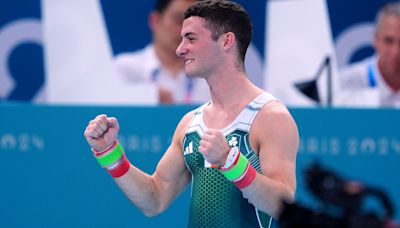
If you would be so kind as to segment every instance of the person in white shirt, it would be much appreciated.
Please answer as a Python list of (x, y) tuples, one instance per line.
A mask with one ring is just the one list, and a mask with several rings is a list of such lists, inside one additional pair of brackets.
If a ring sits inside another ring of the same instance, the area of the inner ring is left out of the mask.
[(357, 63), (353, 64), (346, 68), (339, 74), (340, 84), (340, 90), (337, 94), (335, 104), (337, 106), (362, 107), (393, 107), (400, 108), (400, 2), (393, 2), (385, 4), (379, 11), (376, 20), (376, 28), (374, 38), (375, 55)]
[(205, 80), (188, 78), (184, 72), (184, 63), (183, 59), (177, 56), (175, 51), (182, 39), (180, 35), (185, 10), (193, 3), (197, 0), (158, 0), (149, 16), (149, 26), (153, 33), (152, 42), (142, 49), (128, 53), (121, 53), (115, 57), (115, 64), (118, 74), (122, 80), (128, 83), (145, 82), (152, 82), (157, 85), (159, 94), (159, 102), (162, 104), (198, 104), (206, 102), (210, 99), (209, 89)]

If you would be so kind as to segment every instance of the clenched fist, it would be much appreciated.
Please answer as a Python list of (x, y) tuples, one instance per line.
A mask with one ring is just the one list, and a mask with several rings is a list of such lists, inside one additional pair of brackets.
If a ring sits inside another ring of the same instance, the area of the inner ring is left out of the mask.
[(225, 137), (219, 130), (213, 129), (209, 129), (208, 131), (203, 134), (200, 143), (198, 150), (209, 163), (214, 164), (218, 166), (222, 166), (225, 164), (227, 156), (230, 150), (230, 148), (227, 141)]
[(118, 137), (119, 129), (119, 125), (117, 119), (113, 117), (109, 117), (104, 114), (96, 116), (96, 118), (90, 121), (84, 133), (87, 141), (92, 148), (96, 151), (100, 152), (105, 150), (111, 146)]

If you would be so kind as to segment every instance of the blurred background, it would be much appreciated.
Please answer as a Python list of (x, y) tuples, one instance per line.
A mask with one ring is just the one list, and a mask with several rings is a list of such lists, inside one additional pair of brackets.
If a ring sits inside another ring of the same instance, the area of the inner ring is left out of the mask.
[[(140, 79), (131, 84), (121, 81), (113, 61), (118, 54), (136, 51), (146, 46), (153, 39), (148, 19), (156, 0), (122, 1), (68, 0), (3, 0), (0, 4), (0, 153), (3, 163), (0, 169), (1, 188), (0, 227), (105, 227), (116, 226), (129, 227), (159, 226), (167, 224), (185, 228), (188, 214), (189, 188), (163, 215), (148, 219), (129, 203), (105, 171), (100, 169), (84, 139), (83, 132), (89, 120), (101, 113), (117, 116), (121, 126), (121, 141), (131, 162), (149, 173), (153, 172), (158, 161), (167, 147), (174, 129), (181, 116), (199, 104), (195, 102), (170, 104), (160, 102), (156, 84)], [(247, 54), (246, 67), (250, 79), (257, 85), (275, 95), (287, 104), (299, 127), (301, 141), (297, 166), (298, 180), (297, 203), (315, 209), (322, 205), (308, 190), (304, 170), (316, 161), (347, 179), (356, 180), (366, 186), (373, 186), (386, 193), (396, 210), (400, 205), (398, 166), (400, 160), (399, 109), (374, 105), (343, 106), (334, 102), (340, 91), (339, 72), (352, 64), (374, 55), (373, 42), (376, 12), (388, 1), (302, 0), (238, 0), (248, 11), (253, 21), (254, 30), (253, 41)], [(381, 217), (382, 208), (379, 202), (367, 199), (362, 208)], [(397, 209), (393, 215), (396, 220), (400, 220), (400, 214)], [(159, 119), (160, 113), (169, 121)]]

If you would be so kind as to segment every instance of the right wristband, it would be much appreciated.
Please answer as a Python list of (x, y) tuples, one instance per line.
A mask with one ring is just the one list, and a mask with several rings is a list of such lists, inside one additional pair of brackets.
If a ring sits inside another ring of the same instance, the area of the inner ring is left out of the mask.
[(130, 163), (126, 157), (125, 154), (122, 158), (122, 159), (115, 167), (111, 168), (107, 168), (108, 171), (113, 178), (117, 178), (123, 176), (129, 169), (131, 164)]
[(117, 142), (114, 147), (109, 149), (109, 152), (101, 154), (100, 156), (95, 156), (100, 165), (104, 168), (111, 166), (117, 162), (121, 157), (124, 153), (122, 146)]
[(101, 166), (107, 170), (111, 175), (111, 176), (115, 178), (119, 177), (123, 175), (128, 171), (130, 167), (130, 163), (126, 157), (124, 151), (122, 147), (118, 141), (115, 141), (111, 147), (104, 151), (100, 153), (96, 152), (97, 151), (92, 150), (95, 157)]

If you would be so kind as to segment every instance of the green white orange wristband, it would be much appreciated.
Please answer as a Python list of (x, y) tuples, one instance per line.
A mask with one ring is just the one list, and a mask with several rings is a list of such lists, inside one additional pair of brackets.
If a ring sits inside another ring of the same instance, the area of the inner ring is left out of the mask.
[(126, 157), (124, 151), (122, 147), (118, 141), (115, 141), (109, 148), (101, 152), (97, 152), (93, 148), (92, 151), (95, 157), (101, 166), (107, 170), (111, 175), (112, 177), (117, 178), (122, 176), (128, 171), (130, 167), (130, 163), (128, 159)]
[(228, 154), (226, 162), (224, 166), (220, 167), (221, 172), (227, 179), (235, 184), (239, 189), (243, 189), (252, 183), (256, 176), (256, 171), (251, 165), (249, 161), (245, 156), (241, 154), (237, 147), (233, 147)]

